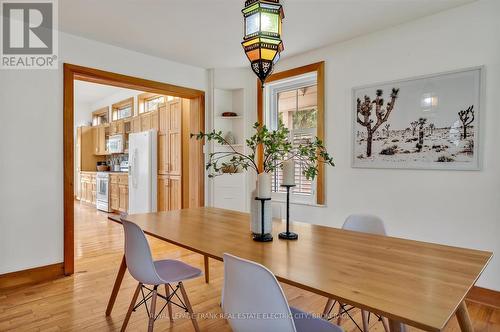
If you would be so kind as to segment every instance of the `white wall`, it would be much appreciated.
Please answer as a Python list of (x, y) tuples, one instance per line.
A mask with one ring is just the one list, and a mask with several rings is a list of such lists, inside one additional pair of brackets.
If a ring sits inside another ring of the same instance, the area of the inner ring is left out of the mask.
[[(61, 262), (63, 258), (63, 138), (62, 134), (63, 118), (63, 73), (61, 64), (58, 70), (0, 70), (0, 274), (40, 266)], [(60, 61), (65, 62), (202, 90), (207, 86), (206, 70), (130, 51), (116, 47), (61, 33), (60, 38)]]
[[(500, 141), (498, 126), (500, 119), (496, 97), (500, 88), (500, 43), (496, 37), (500, 31), (500, 0), (481, 1), (346, 42), (281, 61), (277, 70), (284, 70), (319, 61), (326, 60), (326, 124), (327, 146), (334, 155), (337, 167), (328, 169), (326, 177), (327, 185), (327, 204), (325, 208), (294, 205), (291, 211), (293, 218), (307, 222), (339, 227), (347, 215), (358, 212), (371, 213), (381, 216), (386, 222), (389, 233), (394, 236), (487, 250), (500, 254), (500, 154), (498, 148)], [(455, 171), (354, 169), (350, 167), (351, 151), (352, 87), (469, 67), (485, 64), (485, 101), (481, 110), (481, 143), (483, 150), (483, 166), (481, 171)], [(479, 281), (480, 286), (500, 290), (500, 256), (493, 259)]]

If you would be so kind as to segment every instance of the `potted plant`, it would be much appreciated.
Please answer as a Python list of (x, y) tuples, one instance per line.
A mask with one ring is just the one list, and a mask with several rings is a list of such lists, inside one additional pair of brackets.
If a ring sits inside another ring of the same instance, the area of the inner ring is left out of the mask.
[[(253, 201), (256, 196), (263, 198), (271, 197), (271, 174), (278, 169), (282, 168), (285, 161), (293, 159), (301, 162), (304, 166), (303, 173), (306, 178), (312, 180), (318, 175), (318, 164), (323, 163), (334, 167), (333, 159), (328, 153), (322, 141), (318, 138), (302, 142), (294, 147), (290, 140), (289, 131), (280, 120), (277, 130), (271, 130), (257, 122), (253, 127), (256, 133), (246, 140), (247, 153), (237, 151), (224, 137), (221, 131), (214, 131), (207, 133), (190, 134), (198, 140), (205, 139), (228, 147), (228, 151), (217, 151), (209, 154), (206, 169), (210, 178), (223, 174), (224, 169), (229, 168), (247, 171), (252, 169), (257, 175), (257, 189), (253, 191), (251, 199), (252, 228), (252, 232), (257, 233), (261, 231), (258, 220), (258, 206)], [(265, 214), (270, 218), (265, 224), (265, 233), (270, 232), (271, 226), (271, 214), (270, 210)], [(262, 166), (258, 167), (257, 157), (259, 149), (262, 149)]]

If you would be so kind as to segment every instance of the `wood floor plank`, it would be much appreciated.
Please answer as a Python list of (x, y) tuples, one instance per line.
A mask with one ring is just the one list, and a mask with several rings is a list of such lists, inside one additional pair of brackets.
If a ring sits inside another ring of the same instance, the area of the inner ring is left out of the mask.
[[(27, 287), (9, 290), (0, 294), (0, 331), (119, 331), (136, 285), (136, 281), (126, 273), (111, 316), (107, 318), (104, 313), (123, 252), (123, 231), (120, 225), (107, 220), (107, 215), (92, 208), (76, 203), (75, 208), (75, 275), (61, 279)], [(231, 331), (228, 323), (220, 317), (222, 313), (219, 306), (223, 276), (223, 264), (214, 260), (209, 260), (210, 268), (210, 283), (206, 284), (203, 277), (184, 283), (195, 313), (201, 314), (198, 321), (202, 331)], [(174, 246), (153, 238), (148, 237), (155, 258), (179, 259), (203, 270), (203, 256)], [(473, 303), (468, 303), (471, 318), (476, 331), (500, 331), (500, 310)], [(313, 313), (320, 314), (326, 302), (326, 298), (283, 284), (284, 291), (291, 305)], [(174, 324), (170, 323), (166, 308), (155, 325), (155, 331), (193, 331), (192, 323), (182, 310), (174, 306), (173, 310)], [(132, 314), (127, 331), (147, 331), (147, 317), (145, 309), (141, 308)], [(346, 332), (356, 332), (358, 328), (348, 319), (343, 319), (342, 325)], [(372, 317), (370, 321), (371, 332), (384, 331), (382, 324)], [(459, 330), (457, 321), (454, 317), (446, 327), (445, 332), (454, 332)], [(361, 324), (360, 311), (354, 310), (353, 315), (356, 321)], [(410, 331), (420, 331), (411, 327)]]

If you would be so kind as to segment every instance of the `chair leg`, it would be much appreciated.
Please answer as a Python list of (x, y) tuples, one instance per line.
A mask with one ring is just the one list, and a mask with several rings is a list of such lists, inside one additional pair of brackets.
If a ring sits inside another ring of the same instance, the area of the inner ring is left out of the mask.
[(337, 323), (335, 324), (339, 325), (341, 324), (342, 314), (342, 306), (343, 306), (341, 302), (338, 302), (339, 306), (337, 316)]
[(127, 312), (123, 323), (121, 328), (121, 332), (124, 332), (125, 330), (131, 315), (136, 303), (137, 299), (138, 296), (141, 289), (142, 285), (141, 283), (138, 283), (138, 286), (137, 286), (131, 301), (129, 308)]
[[(168, 308), (169, 318), (171, 322), (173, 322), (172, 305), (170, 301), (169, 300), (167, 304)], [(165, 289), (167, 300), (170, 296), (170, 289), (169, 284), (165, 284)]]
[(368, 332), (369, 331), (368, 314), (369, 313), (364, 310), (361, 310), (362, 319), (363, 329), (364, 332)]
[(184, 286), (182, 282), (179, 282), (180, 289), (184, 300), (192, 321), (195, 331), (198, 332), (200, 331), (198, 324), (190, 303), (186, 292)]
[(155, 285), (152, 294), (151, 304), (150, 315), (148, 325), (148, 332), (152, 332), (154, 327), (155, 317), (156, 304), (157, 296), (157, 291), (158, 285)]
[(330, 298), (329, 298), (325, 306), (323, 313), (323, 317), (326, 319), (334, 304), (334, 300)]
[(382, 317), (381, 318), (381, 319), (384, 329), (385, 332), (390, 332), (390, 330), (388, 322), (386, 318)]

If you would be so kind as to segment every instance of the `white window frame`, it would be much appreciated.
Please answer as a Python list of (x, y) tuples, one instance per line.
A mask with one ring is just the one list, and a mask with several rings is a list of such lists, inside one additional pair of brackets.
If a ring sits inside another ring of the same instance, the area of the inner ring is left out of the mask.
[[(272, 130), (277, 129), (278, 123), (278, 94), (282, 92), (298, 89), (318, 84), (318, 77), (317, 72), (313, 72), (267, 83), (264, 87), (264, 91), (263, 95), (264, 99), (264, 122), (266, 126)], [(293, 203), (311, 205), (316, 205), (317, 199), (317, 181), (316, 179), (311, 182), (312, 190), (312, 195), (307, 195), (290, 192), (290, 202)], [(272, 192), (272, 200), (286, 202), (286, 193), (276, 192)], [(303, 132), (307, 130), (296, 130), (292, 132)], [(313, 136), (317, 136), (317, 127), (316, 132)]]

